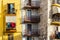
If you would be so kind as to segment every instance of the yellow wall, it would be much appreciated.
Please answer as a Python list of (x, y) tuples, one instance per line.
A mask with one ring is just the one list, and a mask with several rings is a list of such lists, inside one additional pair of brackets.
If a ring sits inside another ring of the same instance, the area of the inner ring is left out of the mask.
[[(13, 33), (13, 37), (14, 35), (13, 40), (22, 40), (21, 34), (22, 35), (21, 33)], [(8, 40), (8, 36), (7, 33), (3, 36), (3, 40)]]
[[(20, 35), (20, 40), (22, 40), (22, 35), (21, 36), (22, 28), (21, 28), (21, 24), (20, 23), (21, 23), (20, 0), (2, 0), (2, 7), (1, 7), (1, 4), (0, 4), (0, 8), (2, 8), (2, 15), (3, 15), (3, 18), (2, 17), (0, 17), (0, 20), (1, 22), (0, 22), (0, 26), (1, 27), (0, 30), (2, 30), (2, 27), (5, 30), (6, 27), (5, 27), (5, 22), (3, 23), (3, 21), (5, 21), (5, 14), (7, 9), (7, 3), (15, 3), (15, 9), (16, 9), (16, 28), (18, 33), (14, 33), (15, 36), (14, 37), (15, 39), (14, 40), (16, 40), (16, 38), (15, 37), (17, 37), (17, 38), (19, 39), (19, 37), (18, 38), (16, 34), (20, 33), (18, 36)], [(4, 40), (8, 40), (8, 39), (5, 39), (5, 37), (8, 38), (8, 36), (6, 35), (3, 36)], [(2, 36), (3, 31), (0, 32), (0, 35)], [(1, 0), (0, 0), (0, 3), (1, 3)], [(1, 10), (0, 10), (1, 13)], [(3, 18), (4, 18), (4, 19)], [(3, 24), (2, 23), (3, 23)], [(3, 25), (4, 25), (4, 26)]]
[[(16, 15), (17, 20), (16, 18), (17, 27), (16, 25), (17, 29), (17, 32), (21, 32), (21, 25), (20, 24), (21, 20), (20, 17), (21, 19), (20, 12), (20, 0), (3, 0), (3, 8), (4, 10), (3, 10), (5, 14), (5, 11), (7, 8), (7, 3), (15, 3)], [(19, 30), (19, 28), (20, 28), (20, 29)]]
[(3, 19), (2, 8), (2, 0), (0, 0), (0, 40), (2, 40), (3, 30)]

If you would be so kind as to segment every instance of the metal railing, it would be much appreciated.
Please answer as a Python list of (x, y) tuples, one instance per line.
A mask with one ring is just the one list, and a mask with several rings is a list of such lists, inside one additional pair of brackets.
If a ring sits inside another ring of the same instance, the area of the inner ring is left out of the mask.
[[(23, 35), (29, 36), (39, 36), (40, 34), (39, 30), (40, 31), (39, 29), (32, 29), (32, 31), (31, 31), (27, 29), (26, 31), (25, 29), (25, 34)], [(38, 35), (36, 35), (36, 34), (37, 34)]]
[(36, 22), (34, 23), (40, 22), (40, 16), (39, 15), (35, 16), (37, 15), (31, 15), (30, 17), (25, 15), (22, 22), (34, 22), (32, 23)]
[(58, 22), (60, 22), (60, 17), (54, 17), (56, 18), (52, 18), (52, 22), (56, 21), (55, 22), (57, 21)]
[[(31, 6), (35, 6), (39, 7), (40, 5), (40, 1), (31, 1)], [(29, 5), (28, 1), (25, 1), (24, 6), (25, 6)]]

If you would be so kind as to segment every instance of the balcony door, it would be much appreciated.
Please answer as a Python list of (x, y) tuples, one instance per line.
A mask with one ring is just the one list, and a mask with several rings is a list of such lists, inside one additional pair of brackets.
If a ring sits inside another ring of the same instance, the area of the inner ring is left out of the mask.
[(31, 10), (27, 10), (26, 16), (27, 16), (30, 21), (32, 12)]

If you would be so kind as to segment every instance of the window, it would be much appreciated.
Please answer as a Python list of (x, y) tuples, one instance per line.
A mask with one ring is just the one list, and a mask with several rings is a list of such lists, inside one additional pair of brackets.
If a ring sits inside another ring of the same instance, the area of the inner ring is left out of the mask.
[[(35, 36), (39, 35), (38, 30), (38, 24), (32, 24), (32, 31), (34, 36), (35, 34)], [(37, 34), (38, 35), (36, 35), (36, 34)]]
[(26, 15), (28, 18), (29, 21), (31, 18), (31, 14), (32, 14), (31, 10), (27, 10), (27, 14)]
[(57, 0), (57, 3), (60, 4), (60, 0)]
[(8, 40), (13, 40), (13, 34), (8, 34)]
[(32, 29), (33, 31), (37, 31), (38, 29), (38, 24), (32, 24)]
[(34, 10), (36, 9), (32, 10), (27, 10), (27, 15), (25, 16), (30, 17), (31, 17), (31, 15), (35, 16), (38, 15), (38, 10)]
[(30, 32), (32, 29), (32, 25), (31, 24), (27, 24), (27, 28)]
[(27, 24), (27, 29), (30, 34), (32, 34), (32, 32), (38, 32), (38, 24)]
[(31, 37), (27, 37), (27, 40), (32, 40), (32, 38)]
[(15, 9), (14, 8), (14, 4), (12, 3), (10, 4), (8, 4), (8, 13), (14, 13)]
[(56, 4), (60, 4), (60, 0), (53, 0), (53, 4), (58, 3)]
[(27, 17), (31, 17), (32, 11), (31, 10), (27, 10)]
[[(38, 32), (38, 24), (24, 24), (26, 25), (25, 28), (27, 29), (28, 33), (29, 34), (36, 35), (36, 32)], [(27, 36), (22, 38), (24, 39), (22, 40), (39, 40), (39, 38), (37, 37), (32, 37), (34, 38)], [(32, 34), (33, 30), (35, 34)], [(37, 34), (38, 36), (38, 33)]]

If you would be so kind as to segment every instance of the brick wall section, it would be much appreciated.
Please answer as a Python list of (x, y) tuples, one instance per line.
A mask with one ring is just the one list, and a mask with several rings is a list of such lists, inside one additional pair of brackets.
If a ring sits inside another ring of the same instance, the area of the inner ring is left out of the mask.
[(48, 18), (47, 20), (48, 14), (48, 0), (41, 0), (40, 3), (40, 8), (41, 6), (40, 11), (40, 15), (41, 13), (40, 20), (39, 26), (40, 30), (40, 39), (42, 40), (46, 39), (44, 40), (47, 40), (47, 24)]

